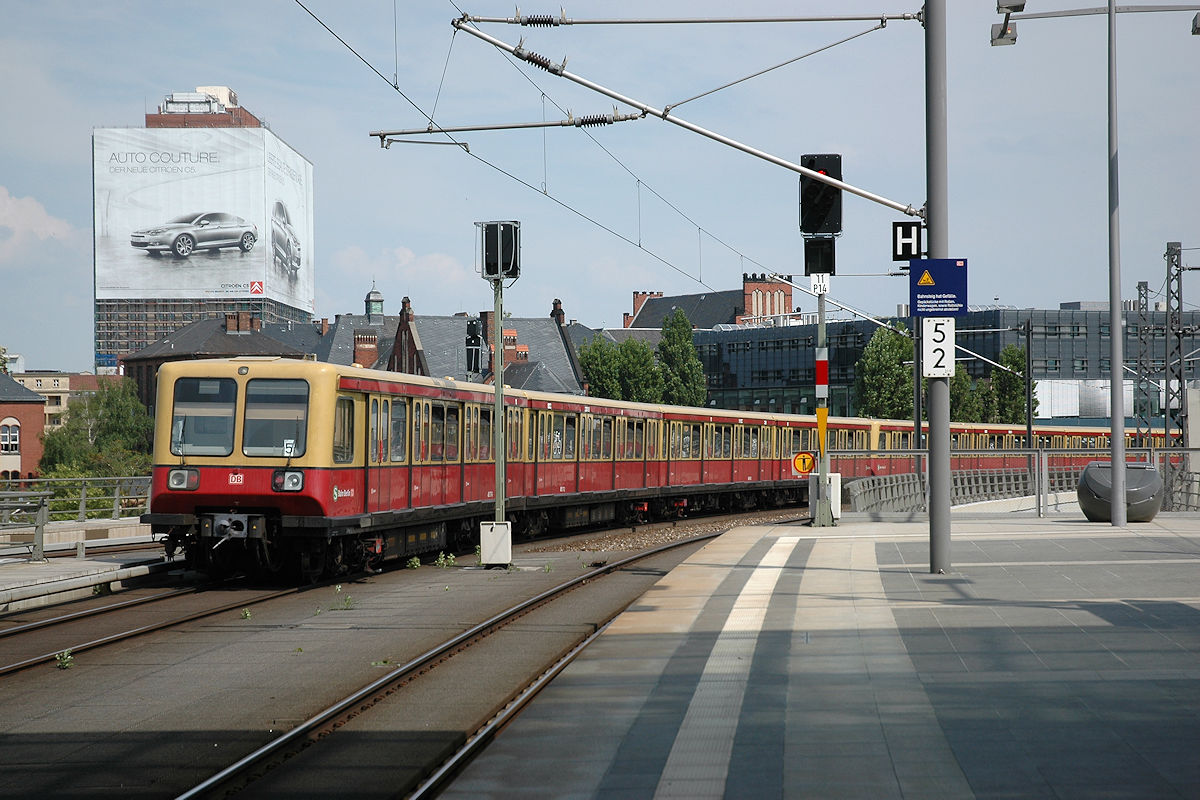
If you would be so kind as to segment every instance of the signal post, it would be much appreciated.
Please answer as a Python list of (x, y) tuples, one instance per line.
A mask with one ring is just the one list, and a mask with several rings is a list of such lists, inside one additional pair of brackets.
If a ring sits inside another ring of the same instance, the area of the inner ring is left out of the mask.
[(516, 221), (475, 223), (481, 230), (482, 272), (484, 279), (492, 282), (494, 294), (494, 320), (492, 370), (494, 378), (493, 437), (493, 454), (495, 466), (495, 521), (481, 523), (480, 540), (480, 563), (484, 566), (507, 566), (511, 561), (511, 524), (507, 521), (505, 511), (506, 479), (506, 423), (503, 400), (503, 284), (505, 280), (514, 280), (519, 277), (520, 223)]

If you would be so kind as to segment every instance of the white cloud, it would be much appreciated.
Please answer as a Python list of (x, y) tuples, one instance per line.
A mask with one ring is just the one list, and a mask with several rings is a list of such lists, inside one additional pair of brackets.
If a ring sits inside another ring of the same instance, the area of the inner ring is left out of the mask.
[(14, 261), (34, 245), (35, 241), (44, 242), (53, 238), (68, 244), (78, 237), (78, 233), (68, 222), (50, 215), (42, 204), (32, 197), (17, 198), (12, 196), (6, 187), (0, 185), (0, 266)]

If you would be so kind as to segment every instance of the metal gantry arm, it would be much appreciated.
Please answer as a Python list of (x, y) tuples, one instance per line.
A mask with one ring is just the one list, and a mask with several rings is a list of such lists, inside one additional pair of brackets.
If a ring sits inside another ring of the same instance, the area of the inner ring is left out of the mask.
[(641, 114), (620, 114), (615, 108), (611, 114), (595, 114), (576, 117), (568, 112), (568, 116), (565, 120), (537, 122), (488, 124), (461, 126), (442, 126), (432, 122), (427, 128), (395, 130), (371, 131), (368, 136), (379, 138), (381, 146), (386, 148), (391, 142), (399, 141), (392, 137), (428, 134), (443, 134), (482, 131), (491, 131), (559, 127), (591, 127), (641, 119), (645, 116)]
[(515, 47), (469, 25), (470, 17), (452, 19), (452, 26), (553, 74), (571, 81), (640, 111), (643, 116), (655, 116), (723, 144), (784, 168), (908, 215), (924, 219), (924, 209), (892, 200), (786, 160), (694, 124), (667, 112), (626, 96), (565, 70), (565, 63), (555, 64), (545, 57), (525, 49), (522, 42)]
[(512, 17), (487, 17), (465, 14), (461, 17), (465, 22), (511, 24), (533, 27), (554, 27), (570, 25), (592, 25), (701, 24), (768, 23), (831, 22), (860, 21), (920, 20), (924, 17), (921, 12), (891, 14), (824, 16), (790, 16), (722, 18), (611, 18), (579, 19), (567, 18), (564, 11), (557, 17), (548, 14), (536, 15), (519, 15)]

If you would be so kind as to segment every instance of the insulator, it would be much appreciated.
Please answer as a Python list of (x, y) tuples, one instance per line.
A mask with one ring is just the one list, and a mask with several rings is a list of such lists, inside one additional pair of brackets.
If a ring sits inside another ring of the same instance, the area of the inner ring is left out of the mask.
[(582, 117), (574, 121), (575, 127), (584, 127), (602, 125), (608, 125), (613, 124), (614, 120), (613, 115), (595, 114)]
[(549, 72), (556, 74), (561, 73), (561, 67), (552, 63), (548, 58), (539, 54), (532, 52), (528, 52), (524, 55), (524, 59), (530, 63)]
[(520, 24), (527, 26), (536, 27), (558, 26), (562, 23), (560, 19), (546, 14), (541, 15), (527, 15), (520, 17)]

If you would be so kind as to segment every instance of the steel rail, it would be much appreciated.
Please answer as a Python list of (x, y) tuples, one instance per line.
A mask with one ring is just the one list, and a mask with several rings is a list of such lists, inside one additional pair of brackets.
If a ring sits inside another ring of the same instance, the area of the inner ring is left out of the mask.
[(630, 564), (675, 548), (708, 540), (721, 535), (718, 531), (669, 543), (599, 567), (556, 586), (499, 613), (438, 645), (315, 714), (289, 731), (267, 743), (185, 792), (177, 796), (176, 800), (187, 800), (203, 796), (220, 786), (244, 774), (270, 756), (310, 736), (392, 686), (402, 682), (447, 654), (459, 649), (481, 636), (522, 615), (529, 610), (574, 588)]
[(161, 594), (125, 600), (112, 604), (94, 608), (82, 610), (59, 616), (31, 622), (0, 630), (0, 638), (20, 633), (39, 629), (87, 617), (100, 615), (109, 612), (167, 598), (200, 591), (195, 587), (188, 587), (165, 592)]
[(255, 598), (227, 604), (164, 621), (150, 624), (61, 649), (0, 667), (1, 676), (55, 660), (61, 653), (68, 652), (74, 654), (178, 625), (231, 610), (257, 604), (282, 596), (299, 592), (300, 588), (292, 588), (271, 593)]

